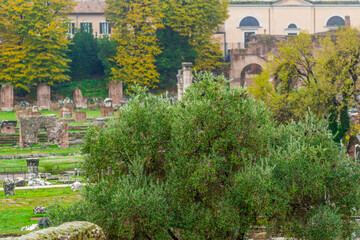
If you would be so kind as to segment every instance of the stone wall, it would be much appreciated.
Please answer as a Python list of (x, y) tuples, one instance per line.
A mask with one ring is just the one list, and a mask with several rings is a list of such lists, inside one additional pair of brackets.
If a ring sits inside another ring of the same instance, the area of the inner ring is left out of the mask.
[(48, 142), (56, 144), (61, 148), (67, 148), (69, 145), (68, 124), (59, 120), (55, 115), (46, 115), (44, 116), (30, 116), (20, 117), (19, 125), (20, 127), (20, 148), (29, 147), (37, 143), (37, 134), (40, 129), (45, 129), (47, 132), (47, 136)]
[(3, 238), (9, 240), (11, 239), (16, 240), (41, 240), (45, 239), (50, 240), (79, 240), (77, 239), (86, 240), (106, 240), (105, 236), (101, 228), (97, 225), (93, 223), (81, 221), (77, 221), (75, 222), (71, 222), (65, 223), (57, 227), (52, 227), (33, 232), (23, 236), (17, 237)]
[(10, 84), (3, 84), (1, 87), (0, 93), (1, 97), (0, 102), (1, 111), (11, 111), (13, 110), (14, 102), (14, 89), (12, 85)]
[(51, 91), (50, 90), (50, 86), (44, 83), (41, 83), (37, 88), (37, 105), (39, 110), (50, 110), (51, 103), (50, 98)]

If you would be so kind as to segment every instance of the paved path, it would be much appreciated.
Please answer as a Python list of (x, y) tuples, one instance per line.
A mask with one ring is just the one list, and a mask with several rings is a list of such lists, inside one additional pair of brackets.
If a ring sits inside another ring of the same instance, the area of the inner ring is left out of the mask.
[[(15, 190), (20, 190), (33, 189), (48, 188), (53, 188), (66, 187), (70, 187), (70, 185), (68, 184), (62, 184), (60, 185), (53, 185), (37, 186), (32, 186), (28, 187), (30, 186), (24, 187), (15, 187)], [(4, 191), (4, 189), (2, 188), (0, 188), (0, 191)]]

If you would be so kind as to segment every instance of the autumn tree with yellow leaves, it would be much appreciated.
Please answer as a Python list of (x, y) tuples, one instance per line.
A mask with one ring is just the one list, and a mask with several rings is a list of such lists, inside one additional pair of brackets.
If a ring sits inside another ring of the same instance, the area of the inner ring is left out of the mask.
[(66, 36), (69, 21), (68, 16), (69, 12), (73, 9), (74, 3), (70, 0), (51, 0), (45, 1), (35, 0), (31, 1), (11, 0), (0, 0), (0, 35), (2, 42), (0, 46), (0, 82), (5, 83), (10, 83), (16, 87), (28, 90), (30, 86), (45, 82), (51, 85), (55, 82), (62, 82), (68, 80), (69, 76), (66, 73), (69, 69), (68, 65), (69, 61), (66, 57), (69, 41)]
[[(186, 41), (197, 53), (195, 68), (199, 70), (213, 70), (221, 65), (222, 55), (219, 47), (213, 43), (211, 38), (218, 25), (224, 22), (227, 16), (227, 1), (217, 0), (210, 1), (206, 0), (179, 1), (175, 0), (165, 0), (161, 1), (157, 0), (130, 0), (126, 1), (120, 0), (107, 0), (108, 7), (106, 13), (109, 20), (114, 30), (114, 37), (118, 43), (117, 54), (114, 60), (117, 66), (112, 69), (112, 79), (122, 81), (127, 84), (137, 83), (151, 87), (155, 87), (159, 80), (159, 73), (156, 62), (156, 58), (164, 49), (160, 46), (168, 46), (173, 43), (160, 44), (159, 40), (156, 34), (158, 29), (165, 29), (165, 31), (175, 31), (183, 39), (178, 43)], [(176, 60), (184, 58), (180, 54)], [(162, 62), (167, 60), (167, 58), (162, 58)]]

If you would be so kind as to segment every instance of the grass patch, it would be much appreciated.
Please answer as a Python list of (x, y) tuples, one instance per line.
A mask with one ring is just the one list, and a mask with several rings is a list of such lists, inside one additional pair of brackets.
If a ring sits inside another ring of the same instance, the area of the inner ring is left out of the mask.
[[(39, 161), (39, 170), (40, 172), (49, 171), (64, 170), (68, 170), (76, 168), (80, 168), (81, 163), (83, 160), (83, 156), (77, 155), (79, 156), (50, 157), (44, 158), (40, 158)], [(17, 159), (3, 160), (4, 159), (0, 160), (0, 172), (20, 172), (27, 171), (26, 159)]]
[(36, 147), (20, 149), (21, 148), (12, 148), (14, 147), (8, 148), (1, 148), (1, 153), (0, 155), (8, 155), (27, 154), (50, 154), (67, 156), (71, 154), (73, 155), (75, 154), (79, 154), (81, 149), (81, 147), (77, 145), (76, 146), (69, 148), (65, 149), (53, 148), (44, 148), (44, 149)]
[(54, 188), (42, 189), (20, 190), (15, 190), (15, 196), (5, 196), (3, 192), (0, 193), (0, 233), (7, 233), (13, 231), (18, 231), (20, 228), (20, 220), (21, 222), (21, 227), (37, 223), (37, 220), (30, 220), (31, 217), (41, 217), (44, 215), (33, 215), (33, 208), (37, 206), (44, 206), (46, 207), (56, 200), (61, 201), (63, 204), (68, 205), (81, 198), (78, 192), (72, 192), (70, 188), (66, 187), (67, 188)]

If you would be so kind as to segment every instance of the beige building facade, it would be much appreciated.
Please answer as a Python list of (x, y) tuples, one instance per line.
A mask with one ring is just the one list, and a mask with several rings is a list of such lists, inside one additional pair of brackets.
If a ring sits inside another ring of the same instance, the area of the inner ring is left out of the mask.
[(71, 24), (69, 27), (69, 34), (72, 35), (77, 31), (81, 31), (92, 32), (94, 35), (99, 36), (109, 34), (111, 33), (111, 28), (106, 20), (104, 11), (106, 7), (105, 1), (76, 1), (77, 5), (75, 6), (74, 11), (70, 14), (69, 18), (71, 19)]
[(219, 30), (219, 34), (223, 34), (222, 44), (226, 43), (225, 50), (240, 48), (244, 48), (249, 40), (249, 36), (253, 34), (288, 35), (292, 35), (297, 34), (301, 31), (306, 31), (312, 34), (326, 31), (337, 28), (340, 26), (344, 26), (346, 21), (350, 21), (351, 26), (360, 27), (360, 3), (352, 1), (334, 1), (330, 3), (319, 1), (315, 2), (300, 0), (260, 1), (231, 1), (228, 8), (229, 12), (229, 17), (224, 24)]

